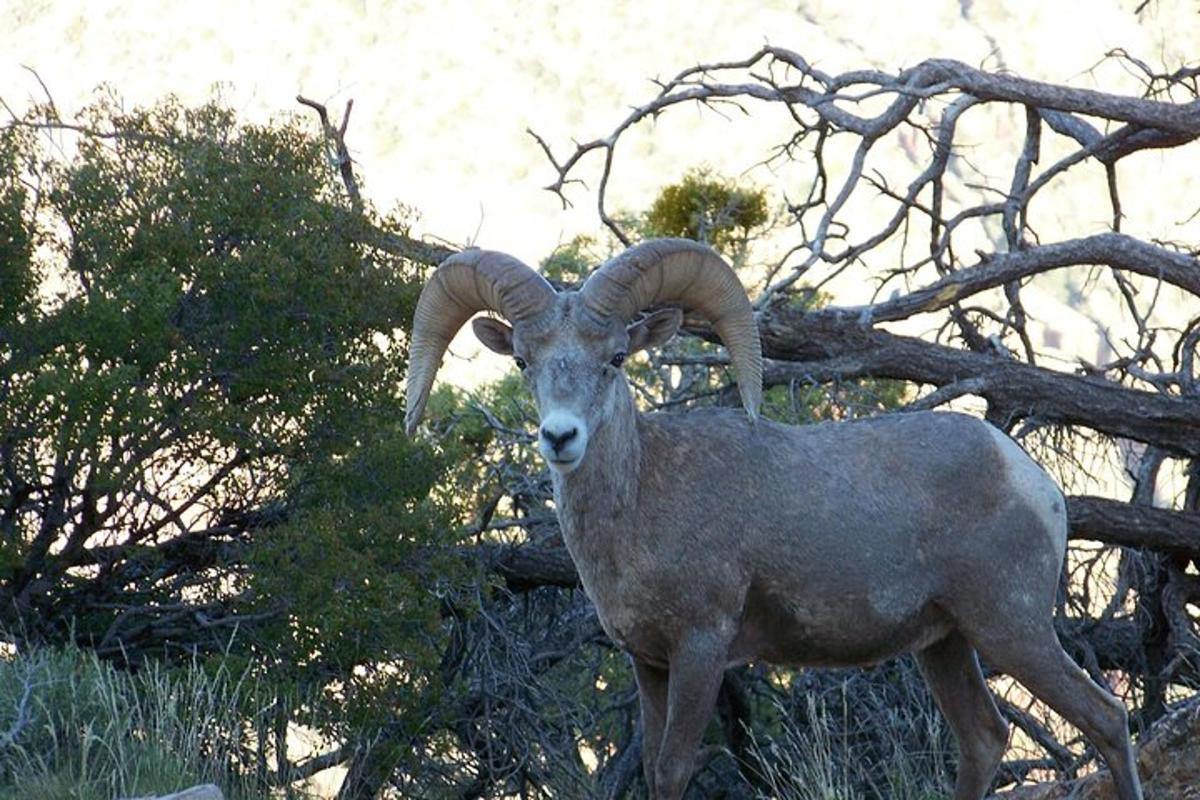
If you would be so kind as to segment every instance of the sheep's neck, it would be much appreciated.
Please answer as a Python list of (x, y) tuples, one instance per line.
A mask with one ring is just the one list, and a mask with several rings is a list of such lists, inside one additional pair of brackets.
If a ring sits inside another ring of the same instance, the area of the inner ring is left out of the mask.
[(620, 541), (629, 529), (628, 520), (636, 504), (640, 457), (640, 448), (637, 430), (637, 413), (631, 394), (624, 393), (613, 416), (590, 438), (584, 460), (576, 470), (565, 476), (555, 475), (554, 485), (559, 517), (567, 544), (581, 569), (581, 560), (597, 563), (607, 560), (606, 555), (620, 546)]

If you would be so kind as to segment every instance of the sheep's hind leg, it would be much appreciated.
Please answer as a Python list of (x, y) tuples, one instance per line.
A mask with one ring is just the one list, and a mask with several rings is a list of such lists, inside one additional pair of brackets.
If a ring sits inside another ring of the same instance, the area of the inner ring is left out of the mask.
[(975, 651), (961, 634), (953, 632), (945, 638), (914, 655), (937, 703), (955, 736), (959, 750), (959, 764), (953, 800), (983, 800), (1007, 746), (1008, 725), (998, 711), (981, 672)]
[(994, 641), (978, 640), (974, 643), (986, 662), (1016, 679), (1035, 696), (1043, 701), (1083, 732), (1102, 754), (1112, 775), (1119, 800), (1144, 800), (1129, 736), (1127, 713), (1121, 701), (1092, 681), (1061, 648), (1051, 623), (1049, 619), (1032, 631), (1021, 631), (1019, 636), (1002, 638)]

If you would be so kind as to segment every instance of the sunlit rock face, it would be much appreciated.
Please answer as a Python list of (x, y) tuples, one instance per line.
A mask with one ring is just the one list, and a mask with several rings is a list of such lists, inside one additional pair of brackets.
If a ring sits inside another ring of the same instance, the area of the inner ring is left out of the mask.
[(204, 784), (195, 786), (173, 793), (166, 795), (132, 798), (128, 800), (224, 800), (224, 795), (218, 786), (211, 784)]

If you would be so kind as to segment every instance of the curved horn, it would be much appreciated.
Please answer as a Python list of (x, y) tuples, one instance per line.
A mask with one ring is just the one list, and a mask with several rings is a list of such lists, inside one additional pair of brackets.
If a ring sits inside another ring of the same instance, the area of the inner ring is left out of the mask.
[(495, 311), (511, 321), (519, 321), (534, 315), (548, 306), (556, 292), (548, 282), (526, 264), (511, 256), (495, 251), (472, 249), (450, 256), (439, 266), (422, 291), (415, 312), (410, 347), (410, 360), (406, 386), (406, 429), (410, 435), (415, 431), (425, 408), (431, 387), (445, 351), (455, 334), (477, 312), (485, 310)]
[(710, 320), (729, 353), (738, 377), (738, 385), (743, 404), (752, 420), (756, 418), (762, 398), (762, 354), (757, 325), (746, 292), (730, 266), (710, 247), (685, 239), (656, 239), (635, 245), (607, 262), (589, 277), (580, 291), (584, 302), (589, 309), (602, 316), (616, 315), (629, 321), (641, 310), (655, 304), (679, 304), (698, 312)]

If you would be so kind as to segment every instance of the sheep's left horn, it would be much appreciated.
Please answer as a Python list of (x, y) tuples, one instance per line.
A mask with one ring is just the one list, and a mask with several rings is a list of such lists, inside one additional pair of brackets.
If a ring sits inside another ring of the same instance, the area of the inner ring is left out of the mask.
[(495, 311), (514, 323), (533, 316), (547, 307), (556, 293), (547, 281), (526, 264), (509, 255), (495, 251), (472, 249), (452, 255), (440, 264), (420, 295), (415, 312), (410, 347), (409, 370), (406, 383), (406, 429), (411, 436), (422, 417), (435, 376), (447, 347), (458, 330), (477, 312), (486, 310)]
[(762, 354), (757, 325), (745, 289), (730, 266), (710, 247), (685, 239), (656, 239), (633, 246), (604, 264), (589, 277), (580, 291), (587, 307), (601, 316), (615, 315), (630, 321), (639, 311), (656, 304), (678, 304), (696, 311), (710, 320), (729, 353), (738, 377), (738, 386), (743, 404), (751, 419), (756, 419), (762, 396)]

